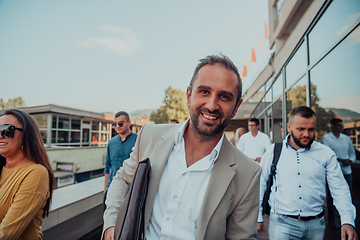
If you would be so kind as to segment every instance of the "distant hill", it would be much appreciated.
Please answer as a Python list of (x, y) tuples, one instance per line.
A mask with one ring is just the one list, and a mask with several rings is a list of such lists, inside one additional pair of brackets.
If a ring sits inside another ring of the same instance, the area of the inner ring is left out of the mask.
[(331, 109), (335, 112), (336, 115), (341, 117), (342, 118), (348, 118), (352, 117), (355, 118), (360, 117), (360, 113), (356, 112), (346, 109), (330, 108)]
[(140, 110), (134, 111), (130, 113), (129, 112), (130, 118), (135, 119), (141, 119), (142, 116), (145, 116), (150, 117), (150, 113), (151, 115), (152, 111), (155, 111), (152, 109), (147, 109), (143, 110)]

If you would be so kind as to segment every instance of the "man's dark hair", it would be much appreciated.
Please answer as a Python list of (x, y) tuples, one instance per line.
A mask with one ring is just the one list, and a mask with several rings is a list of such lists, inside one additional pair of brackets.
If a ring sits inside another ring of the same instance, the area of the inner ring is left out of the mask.
[(342, 123), (342, 119), (336, 118), (332, 118), (330, 121), (330, 125), (335, 126), (336, 126), (340, 123)]
[(256, 125), (257, 127), (259, 124), (259, 120), (256, 118), (252, 118), (248, 121), (250, 122), (254, 122)]
[(299, 115), (302, 117), (309, 119), (310, 118), (313, 116), (317, 117), (316, 116), (315, 112), (310, 108), (306, 106), (300, 106), (295, 108), (290, 112), (289, 121), (290, 123), (294, 116)]
[(190, 92), (192, 92), (193, 85), (196, 79), (198, 73), (201, 68), (206, 65), (210, 65), (219, 64), (226, 68), (227, 69), (232, 71), (236, 74), (238, 81), (237, 88), (238, 92), (237, 101), (236, 100), (237, 104), (241, 98), (242, 94), (242, 82), (237, 68), (231, 60), (226, 56), (222, 54), (218, 55), (211, 55), (206, 57), (202, 59), (200, 59), (200, 63), (197, 66), (190, 82)]
[(120, 111), (115, 114), (115, 118), (120, 117), (118, 116), (124, 115), (127, 121), (129, 121), (130, 120), (129, 115), (127, 112), (123, 111)]

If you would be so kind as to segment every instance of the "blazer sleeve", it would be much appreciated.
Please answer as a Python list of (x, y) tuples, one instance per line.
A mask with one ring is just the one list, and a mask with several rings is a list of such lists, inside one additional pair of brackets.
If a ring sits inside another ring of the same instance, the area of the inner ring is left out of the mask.
[(139, 162), (139, 157), (138, 157), (140, 145), (140, 140), (143, 132), (146, 127), (146, 124), (140, 131), (137, 138), (135, 145), (132, 150), (132, 153), (130, 154), (130, 158), (125, 160), (122, 167), (118, 170), (112, 181), (108, 190), (107, 197), (105, 203), (107, 207), (105, 211), (103, 216), (104, 220), (103, 230), (102, 234), (101, 239), (103, 239), (103, 235), (106, 229), (110, 227), (114, 227), (116, 223), (116, 220), (120, 206), (124, 200), (128, 192), (130, 186), (137, 166)]
[(243, 198), (237, 205), (235, 209), (229, 217), (228, 220), (226, 235), (226, 239), (256, 239), (256, 232), (257, 234), (256, 226), (259, 210), (259, 187), (261, 172), (261, 168), (259, 167), (252, 179), (252, 180)]

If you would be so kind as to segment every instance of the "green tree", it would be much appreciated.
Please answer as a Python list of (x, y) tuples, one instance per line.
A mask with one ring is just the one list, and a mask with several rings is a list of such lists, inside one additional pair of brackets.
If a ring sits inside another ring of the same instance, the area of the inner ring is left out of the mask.
[(168, 123), (170, 119), (178, 119), (179, 123), (184, 121), (189, 117), (189, 113), (186, 102), (186, 94), (180, 90), (170, 87), (165, 90), (165, 96), (163, 102), (165, 105), (160, 107), (160, 108), (155, 111), (152, 112), (149, 119), (157, 124), (162, 123)]
[(3, 101), (2, 97), (0, 100), (0, 110), (11, 109), (17, 108), (26, 107), (25, 102), (22, 98), (23, 97), (16, 97), (18, 98), (10, 99), (9, 99), (7, 103)]

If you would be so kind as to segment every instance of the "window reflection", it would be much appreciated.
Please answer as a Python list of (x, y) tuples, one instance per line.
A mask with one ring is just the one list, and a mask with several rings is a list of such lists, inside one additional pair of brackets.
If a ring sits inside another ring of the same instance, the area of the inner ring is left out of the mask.
[(282, 96), (283, 92), (283, 74), (281, 73), (276, 80), (272, 87), (273, 95), (273, 100), (277, 100), (278, 98)]
[(99, 141), (99, 133), (92, 133), (92, 141), (90, 142), (94, 143), (98, 143)]
[(52, 121), (52, 128), (57, 128), (57, 116), (53, 116)]
[(80, 129), (80, 120), (76, 119), (72, 119), (71, 122), (71, 129)]
[(359, 22), (360, 14), (360, 0), (334, 0), (330, 5), (312, 30), (309, 35), (309, 42), (310, 62), (311, 66), (316, 61), (331, 47), (338, 41), (342, 38)]
[[(360, 61), (360, 43), (359, 39), (360, 33), (360, 27), (357, 27), (354, 31), (320, 62), (310, 71), (312, 86), (311, 91), (314, 109), (321, 114), (316, 118), (320, 123), (328, 125), (330, 119), (335, 115), (340, 115), (346, 112), (348, 116), (351, 112), (352, 116), (359, 115), (360, 109), (360, 81), (358, 80), (360, 75), (360, 69), (358, 65)], [(331, 130), (323, 128), (319, 125), (320, 129), (318, 133), (318, 139), (324, 134)], [(352, 121), (350, 117), (342, 120), (346, 121)]]
[(32, 115), (32, 116), (36, 121), (40, 129), (41, 128), (47, 128), (47, 114), (34, 114), (36, 115)]
[(40, 130), (41, 135), (43, 140), (43, 143), (46, 144), (47, 142), (47, 130)]
[(80, 132), (71, 132), (71, 141), (69, 142), (74, 143), (79, 143), (80, 141)]
[(301, 106), (306, 106), (307, 95), (306, 94), (306, 90), (308, 83), (307, 85), (307, 80), (306, 76), (304, 76), (293, 86), (288, 91), (286, 95), (287, 99), (287, 107), (289, 106), (290, 108), (289, 110), (287, 109), (287, 113), (291, 111), (291, 109)]
[(92, 130), (99, 130), (99, 122), (95, 121), (93, 121), (92, 124)]
[(283, 140), (283, 130), (282, 111), (282, 98), (279, 99), (279, 100), (275, 102), (272, 106), (272, 115), (273, 121), (272, 134), (272, 141), (275, 142), (279, 142)]
[(69, 141), (69, 132), (67, 131), (58, 131), (58, 137), (57, 142), (60, 143), (68, 143)]
[(307, 65), (306, 46), (303, 42), (300, 47), (287, 65), (286, 68), (286, 88), (290, 87), (293, 83), (306, 73)]
[(59, 117), (59, 124), (58, 128), (63, 129), (69, 129), (69, 118), (67, 118)]

